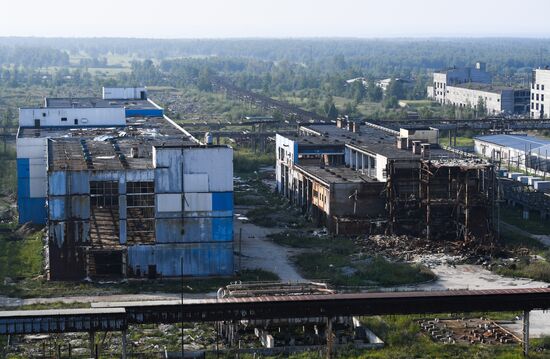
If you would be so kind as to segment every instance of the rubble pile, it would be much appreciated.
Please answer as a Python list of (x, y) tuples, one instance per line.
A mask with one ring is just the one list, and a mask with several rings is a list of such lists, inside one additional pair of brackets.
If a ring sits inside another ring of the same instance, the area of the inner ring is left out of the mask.
[(485, 259), (484, 255), (470, 249), (459, 242), (447, 242), (435, 241), (403, 235), (383, 235), (378, 234), (363, 238), (359, 238), (356, 242), (362, 254), (375, 255), (380, 255), (391, 261), (419, 262), (430, 267), (441, 264), (449, 264), (451, 265), (466, 262), (483, 262)]

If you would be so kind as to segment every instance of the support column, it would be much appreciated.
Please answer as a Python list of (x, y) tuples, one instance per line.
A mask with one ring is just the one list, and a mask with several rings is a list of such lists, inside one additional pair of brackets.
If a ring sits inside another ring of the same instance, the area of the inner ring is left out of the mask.
[(122, 332), (122, 350), (121, 357), (122, 359), (126, 359), (127, 357), (127, 329), (124, 329)]
[(369, 156), (367, 156), (367, 174), (368, 176), (372, 176), (371, 171), (372, 166), (371, 165), (371, 157)]
[(95, 333), (94, 331), (90, 331), (89, 334), (89, 340), (90, 358), (95, 357)]
[(529, 316), (530, 312), (527, 310), (524, 311), (523, 322), (523, 352), (524, 356), (528, 356), (529, 348)]
[(333, 318), (331, 317), (327, 317), (326, 338), (326, 347), (327, 345), (326, 352), (326, 357), (327, 359), (331, 359), (333, 354), (333, 349), (334, 341), (332, 324)]
[(364, 174), (365, 166), (365, 155), (363, 154), (361, 154), (361, 173)]

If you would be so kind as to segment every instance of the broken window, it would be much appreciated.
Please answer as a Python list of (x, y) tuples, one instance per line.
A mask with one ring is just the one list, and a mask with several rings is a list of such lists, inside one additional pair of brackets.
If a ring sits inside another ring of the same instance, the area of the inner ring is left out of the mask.
[(126, 194), (127, 202), (127, 237), (129, 243), (143, 243), (154, 242), (155, 234), (155, 209), (154, 182), (148, 182), (143, 181), (139, 182), (128, 182)]
[(114, 181), (90, 181), (91, 206), (96, 207), (102, 208), (117, 207), (118, 205), (118, 197), (119, 193), (118, 188), (118, 182)]

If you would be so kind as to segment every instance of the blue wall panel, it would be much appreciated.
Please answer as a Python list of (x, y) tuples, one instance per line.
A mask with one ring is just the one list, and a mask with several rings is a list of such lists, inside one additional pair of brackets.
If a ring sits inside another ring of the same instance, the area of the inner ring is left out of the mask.
[(128, 117), (162, 117), (164, 113), (162, 109), (129, 109), (127, 108), (125, 112), (127, 118)]
[(155, 265), (157, 273), (162, 276), (177, 276), (181, 275), (181, 258), (183, 258), (184, 264), (183, 274), (187, 276), (198, 276), (231, 275), (233, 272), (233, 248), (232, 243), (201, 243), (199, 244), (174, 244), (140, 245), (128, 247), (128, 264), (136, 275), (138, 267), (142, 276), (147, 275), (149, 265)]
[(215, 211), (232, 211), (233, 209), (233, 192), (215, 192), (213, 193), (212, 194), (212, 210)]
[(212, 241), (233, 241), (233, 217), (223, 217), (221, 218), (212, 218)]
[(18, 198), (29, 198), (30, 196), (30, 178), (22, 177), (18, 176), (17, 185), (17, 194)]
[(31, 222), (37, 224), (46, 224), (47, 216), (46, 202), (46, 198), (24, 198), (18, 197), (19, 219), (19, 223), (22, 224), (27, 222)]
[(22, 177), (29, 178), (30, 176), (30, 160), (27, 158), (18, 158), (16, 161), (17, 171), (17, 175), (18, 177)]

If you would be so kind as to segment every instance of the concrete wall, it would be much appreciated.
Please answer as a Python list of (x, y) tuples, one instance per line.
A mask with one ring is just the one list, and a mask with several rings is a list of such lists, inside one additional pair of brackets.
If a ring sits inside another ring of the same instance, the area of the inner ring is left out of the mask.
[(17, 178), (18, 194), (17, 198), (20, 224), (30, 222), (38, 224), (46, 224), (46, 202), (47, 192), (46, 169), (47, 139), (43, 138), (17, 138), (16, 142), (17, 156)]
[(140, 99), (145, 100), (147, 97), (147, 89), (144, 87), (133, 87), (123, 88), (103, 87), (102, 91), (103, 99)]
[(550, 70), (540, 69), (536, 69), (533, 74), (533, 80), (531, 86), (531, 95), (530, 112), (532, 118), (550, 118), (549, 114), (550, 112)]
[(124, 126), (126, 122), (125, 109), (121, 107), (117, 108), (113, 108), (23, 108), (19, 109), (19, 127), (35, 127), (35, 121), (41, 127), (86, 127), (97, 126), (101, 127), (108, 126)]
[(449, 86), (448, 85), (445, 104), (471, 108), (476, 108), (480, 97), (485, 101), (485, 105), (487, 109), (487, 114), (497, 114), (506, 113), (510, 114), (514, 113), (514, 93), (513, 89), (501, 90), (497, 92), (492, 92), (487, 90), (467, 89), (469, 88)]

